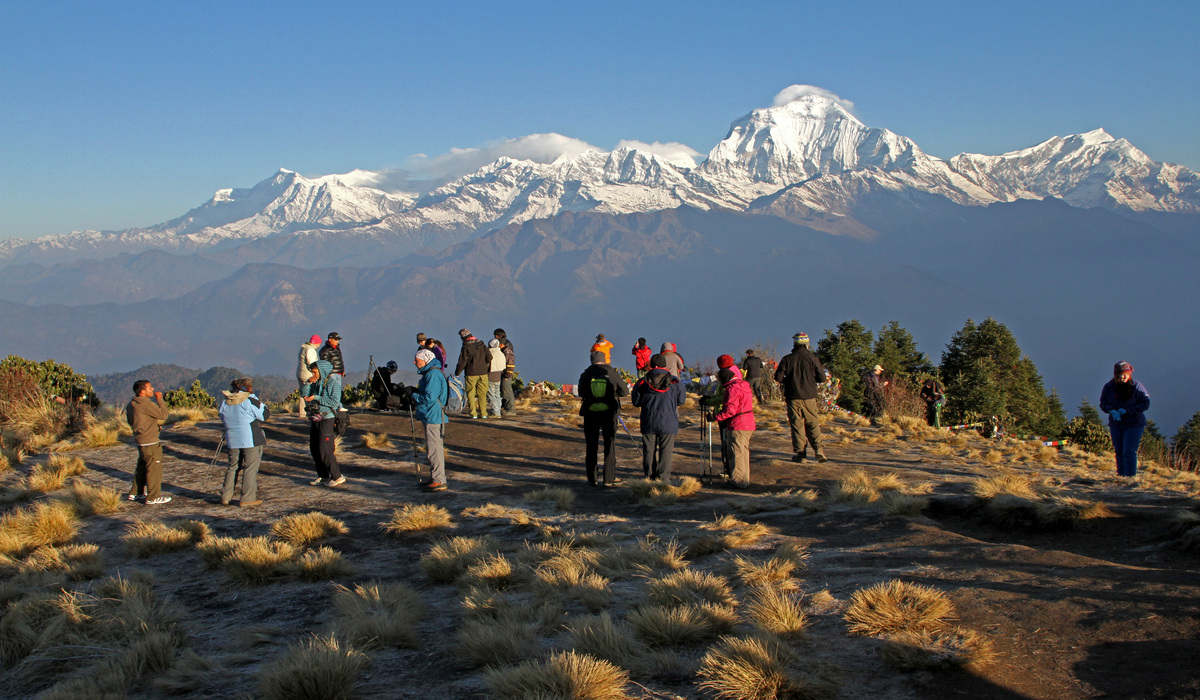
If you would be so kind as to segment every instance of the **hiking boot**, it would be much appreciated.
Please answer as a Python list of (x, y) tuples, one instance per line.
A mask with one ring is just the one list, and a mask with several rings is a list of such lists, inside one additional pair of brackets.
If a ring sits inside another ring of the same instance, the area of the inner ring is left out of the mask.
[(448, 488), (446, 484), (442, 482), (432, 482), (427, 484), (422, 485), (422, 490), (430, 492), (435, 492), (444, 491)]
[(825, 463), (829, 461), (827, 457), (827, 456), (822, 453), (817, 455), (817, 461), (820, 463)]
[(346, 477), (342, 476), (337, 477), (339, 478), (329, 481), (326, 485), (329, 487), (336, 487), (341, 485), (346, 482)]
[(309, 482), (311, 486), (320, 486), (327, 481), (323, 478), (319, 477), (314, 480)]
[(156, 498), (147, 500), (146, 503), (148, 505), (158, 505), (167, 503), (171, 501), (173, 497), (165, 495), (162, 495)]
[(262, 500), (255, 500), (251, 501), (239, 501), (239, 507), (250, 507), (260, 505), (262, 502)]
[(791, 461), (795, 463), (802, 463), (806, 461), (806, 456), (802, 453), (792, 454)]

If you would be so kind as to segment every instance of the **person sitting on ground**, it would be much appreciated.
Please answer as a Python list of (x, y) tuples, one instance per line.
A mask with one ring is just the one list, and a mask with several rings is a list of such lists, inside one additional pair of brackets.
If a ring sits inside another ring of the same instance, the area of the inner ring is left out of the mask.
[(257, 495), (257, 477), (265, 443), (265, 435), (261, 424), (270, 418), (270, 409), (253, 392), (253, 380), (249, 377), (240, 377), (233, 382), (230, 390), (221, 392), (225, 398), (218, 410), (224, 429), (224, 436), (228, 452), (228, 466), (225, 476), (221, 497), (221, 505), (229, 505), (233, 498), (238, 472), (242, 472), (242, 490), (238, 506), (247, 507), (258, 505), (262, 502)]
[(753, 409), (752, 391), (748, 382), (743, 380), (740, 369), (734, 365), (732, 357), (725, 355), (721, 358), (727, 358), (728, 365), (719, 370), (717, 377), (725, 390), (725, 400), (723, 408), (712, 417), (720, 426), (723, 437), (728, 436), (728, 460), (726, 485), (735, 488), (747, 488), (750, 482), (749, 451), (749, 442), (756, 425)]
[(488, 407), (493, 417), (500, 418), (502, 413), (501, 381), (507, 362), (499, 340), (494, 337), (488, 344), (490, 362), (488, 376), (488, 386), (487, 401)]
[(643, 438), (643, 470), (646, 477), (652, 480), (666, 480), (670, 478), (674, 441), (679, 429), (677, 408), (686, 401), (686, 387), (667, 371), (665, 358), (661, 355), (654, 355), (650, 361), (651, 370), (635, 384), (632, 393), (632, 404), (640, 408), (640, 428)]
[(596, 335), (596, 341), (591, 348), (591, 352), (601, 352), (604, 357), (605, 364), (611, 364), (611, 351), (614, 346), (611, 342), (606, 339), (604, 334), (603, 333)]
[(318, 478), (309, 483), (314, 486), (325, 485), (335, 488), (346, 482), (346, 478), (341, 474), (335, 453), (336, 441), (335, 428), (337, 412), (341, 410), (342, 376), (334, 372), (330, 361), (320, 360), (309, 367), (313, 374), (303, 398), (309, 405), (310, 432), (309, 439), (310, 453), (313, 459)]
[(445, 470), (444, 427), (448, 420), (443, 411), (443, 407), (448, 400), (449, 392), (448, 382), (434, 353), (427, 348), (417, 352), (414, 358), (414, 363), (421, 378), (418, 386), (411, 397), (414, 407), (415, 417), (423, 423), (425, 429), (426, 447), (426, 456), (430, 469), (430, 480), (421, 485), (425, 491), (445, 491), (447, 487)]
[(791, 461), (799, 463), (807, 458), (807, 447), (811, 444), (818, 461), (823, 463), (828, 461), (821, 444), (821, 436), (817, 400), (819, 386), (826, 381), (824, 368), (819, 360), (809, 349), (808, 334), (800, 332), (793, 335), (793, 351), (780, 360), (774, 374), (775, 381), (781, 385), (785, 398), (793, 452)]
[(394, 360), (381, 367), (376, 366), (370, 381), (370, 388), (374, 401), (374, 405), (377, 410), (385, 410), (401, 407), (400, 393), (401, 387), (391, 380), (398, 368), (398, 364)]
[(646, 339), (641, 336), (633, 347), (631, 351), (635, 358), (636, 379), (642, 379), (649, 370), (649, 361), (652, 355), (652, 350), (648, 347)]
[(160, 439), (160, 427), (168, 417), (168, 411), (161, 392), (155, 390), (150, 381), (142, 379), (135, 382), (133, 386), (134, 397), (126, 407), (126, 417), (132, 431), (134, 441), (138, 448), (138, 458), (134, 474), (134, 485), (127, 499), (134, 501), (144, 500), (148, 506), (169, 503), (173, 497), (161, 493), (162, 471), (162, 447)]
[(684, 358), (677, 352), (677, 348), (674, 343), (664, 342), (661, 347), (660, 354), (666, 363), (665, 367), (670, 374), (677, 379), (681, 378), (681, 374), (685, 368)]
[[(579, 413), (583, 418), (583, 427), (585, 439), (585, 471), (589, 485), (610, 487), (621, 481), (616, 475), (615, 439), (618, 413), (621, 405), (619, 397), (630, 395), (627, 386), (615, 369), (605, 361), (601, 351), (592, 351), (590, 355), (591, 365), (579, 376), (578, 389), (581, 401)], [(599, 439), (602, 435), (604, 443), (604, 467), (602, 476), (597, 474), (597, 456)]]
[(760, 402), (764, 401), (762, 390), (762, 380), (764, 364), (761, 358), (757, 357), (753, 349), (746, 349), (745, 356), (740, 366), (744, 379), (749, 385), (756, 400)]

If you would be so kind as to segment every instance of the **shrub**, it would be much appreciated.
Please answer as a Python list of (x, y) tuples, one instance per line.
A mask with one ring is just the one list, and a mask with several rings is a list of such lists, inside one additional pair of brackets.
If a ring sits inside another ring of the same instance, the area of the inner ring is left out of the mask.
[(166, 392), (163, 397), (166, 404), (170, 409), (208, 409), (213, 407), (215, 403), (214, 399), (203, 387), (199, 379), (195, 379), (188, 390), (180, 388)]
[(1098, 421), (1094, 422), (1081, 416), (1072, 419), (1067, 423), (1062, 436), (1072, 444), (1091, 453), (1100, 455), (1111, 453), (1112, 449), (1111, 437), (1107, 428)]
[(262, 672), (261, 685), (263, 695), (270, 700), (346, 700), (354, 696), (354, 684), (359, 673), (370, 664), (366, 655), (349, 645), (342, 643), (335, 636), (323, 637), (314, 637), (308, 641), (290, 646), (283, 656), (267, 665)]

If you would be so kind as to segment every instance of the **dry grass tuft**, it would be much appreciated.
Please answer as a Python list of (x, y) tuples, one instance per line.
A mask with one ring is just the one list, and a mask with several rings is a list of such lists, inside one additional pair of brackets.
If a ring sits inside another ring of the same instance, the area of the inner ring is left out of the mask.
[(316, 549), (304, 551), (293, 562), (292, 573), (298, 579), (311, 582), (328, 581), (337, 578), (352, 576), (356, 570), (351, 564), (342, 558), (341, 553), (329, 547), (323, 546)]
[(232, 552), (239, 540), (228, 537), (212, 537), (196, 545), (206, 567), (213, 569), (218, 568)]
[(542, 598), (560, 596), (577, 600), (590, 612), (599, 612), (610, 603), (613, 595), (609, 587), (609, 580), (592, 571), (591, 567), (600, 557), (592, 550), (570, 550), (549, 557), (536, 568), (533, 575), (533, 591)]
[(653, 647), (696, 644), (713, 638), (731, 630), (737, 622), (737, 615), (731, 608), (708, 604), (698, 606), (694, 605), (661, 606), (651, 605), (640, 607), (626, 615), (626, 621), (642, 641)]
[(897, 580), (893, 580), (855, 591), (852, 595), (844, 617), (850, 623), (848, 629), (852, 634), (877, 635), (911, 632), (935, 629), (947, 618), (954, 614), (954, 606), (946, 594), (933, 588)]
[(220, 663), (201, 656), (189, 649), (177, 659), (167, 672), (153, 679), (151, 685), (164, 695), (191, 695), (199, 697), (217, 695), (216, 690), (212, 686), (213, 682), (222, 676), (223, 669)]
[(454, 653), (468, 667), (495, 666), (511, 663), (536, 656), (541, 653), (537, 625), (506, 608), (495, 616), (476, 616), (464, 621), (457, 632)]
[(698, 480), (690, 476), (682, 476), (674, 484), (669, 481), (654, 481), (647, 479), (638, 479), (627, 482), (626, 487), (629, 492), (640, 501), (653, 505), (669, 505), (674, 503), (680, 498), (691, 496), (699, 492), (703, 486)]
[(987, 666), (995, 661), (996, 653), (990, 641), (977, 632), (959, 627), (946, 631), (923, 631), (900, 633), (890, 636), (882, 646), (881, 655), (885, 663), (901, 671), (966, 669), (977, 670)]
[(329, 537), (347, 534), (350, 530), (343, 522), (318, 511), (313, 511), (303, 514), (292, 514), (284, 517), (274, 523), (271, 528), (271, 534), (281, 540), (295, 546), (305, 546)]
[(716, 698), (722, 700), (773, 700), (777, 698), (818, 699), (835, 697), (837, 690), (835, 673), (827, 666), (803, 662), (786, 646), (772, 639), (759, 637), (725, 637), (704, 655), (698, 675), (705, 679), (699, 686)]
[(368, 432), (363, 434), (361, 438), (360, 447), (369, 449), (380, 450), (394, 447), (387, 433), (372, 433)]
[(655, 604), (668, 607), (681, 605), (710, 603), (733, 607), (737, 602), (727, 580), (722, 577), (706, 572), (689, 569), (683, 569), (648, 582), (648, 599)]
[(840, 609), (842, 605), (842, 601), (838, 600), (829, 590), (825, 589), (807, 597), (804, 602), (806, 610), (810, 615), (821, 615), (830, 614)]
[(405, 504), (393, 511), (389, 520), (380, 526), (387, 532), (396, 535), (427, 533), (447, 528), (454, 527), (449, 511), (444, 507), (432, 504)]
[(39, 502), (28, 506), (9, 511), (0, 516), (0, 554), (13, 555), (22, 555), (31, 550), (44, 546), (65, 544), (74, 539), (77, 531), (77, 517), (72, 505), (60, 501), (52, 500)]
[[(77, 545), (69, 544), (59, 547), (49, 546), (38, 548), (22, 561), (12, 560), (12, 566), (18, 574), (34, 574), (42, 572), (63, 572), (69, 579), (77, 581), (94, 579), (104, 575), (104, 559), (97, 544), (87, 544)], [(9, 558), (0, 554), (0, 562)]]
[(314, 637), (309, 640), (289, 647), (283, 655), (266, 666), (263, 670), (260, 681), (263, 696), (269, 700), (347, 700), (354, 697), (354, 684), (359, 673), (369, 665), (369, 658), (363, 653), (333, 637)]
[(157, 521), (138, 521), (130, 524), (122, 537), (126, 550), (135, 558), (145, 558), (156, 555), (180, 550), (202, 542), (209, 537), (208, 526), (202, 522), (191, 520), (183, 520), (167, 524)]
[(571, 489), (564, 487), (545, 487), (524, 493), (524, 500), (533, 503), (552, 503), (558, 508), (562, 510), (569, 510), (573, 504), (575, 499), (575, 494)]
[(290, 578), (296, 573), (292, 562), (298, 554), (297, 548), (287, 542), (275, 541), (263, 536), (235, 539), (231, 548), (221, 561), (221, 565), (235, 582), (248, 585), (260, 585)]
[(793, 573), (799, 564), (787, 558), (775, 556), (760, 563), (737, 556), (733, 561), (737, 573), (743, 584), (749, 587), (769, 586), (783, 590), (795, 590), (799, 584), (793, 577)]
[(78, 457), (70, 457), (60, 454), (53, 454), (45, 464), (38, 464), (34, 465), (25, 481), (26, 488), (32, 491), (49, 492), (61, 489), (69, 477), (81, 474), (88, 471), (82, 459)]
[(766, 586), (755, 589), (746, 607), (746, 612), (755, 625), (765, 631), (781, 637), (794, 637), (802, 635), (809, 623), (800, 600), (797, 596), (776, 586)]
[(406, 585), (399, 583), (384, 584), (376, 580), (368, 583), (358, 584), (352, 589), (337, 585), (333, 598), (333, 603), (338, 612), (334, 627), (339, 636), (364, 649), (387, 647), (419, 648), (417, 625), (422, 615), (424, 605), (419, 595)]
[(586, 616), (574, 619), (567, 627), (571, 637), (571, 648), (575, 651), (605, 660), (624, 668), (629, 668), (641, 660), (646, 654), (646, 649), (637, 640), (628, 624), (615, 622), (607, 612), (594, 616)]
[(508, 521), (511, 525), (524, 528), (533, 527), (538, 527), (541, 523), (530, 510), (505, 506), (493, 503), (488, 503), (482, 506), (464, 508), (461, 515), (465, 517), (474, 517)]
[(67, 500), (80, 518), (98, 514), (110, 514), (124, 509), (127, 503), (123, 494), (111, 488), (91, 485), (76, 479), (72, 484), (67, 495)]
[(971, 484), (971, 493), (975, 496), (982, 499), (991, 499), (1001, 495), (1008, 495), (1028, 499), (1033, 499), (1037, 497), (1029, 477), (1019, 473), (1005, 473), (994, 476), (975, 479)]
[(473, 588), (488, 588), (498, 590), (506, 589), (514, 583), (517, 577), (517, 572), (508, 558), (500, 554), (491, 554), (469, 565), (464, 575), (460, 578), (459, 583)]
[(862, 469), (857, 469), (842, 476), (831, 492), (829, 498), (832, 503), (847, 503), (859, 506), (864, 506), (878, 502), (886, 493), (897, 493), (906, 494), (921, 490), (928, 490), (929, 486), (914, 488), (908, 487), (897, 473), (889, 472), (877, 477), (873, 476)]
[(630, 544), (612, 548), (602, 552), (599, 564), (600, 568), (611, 576), (631, 571), (644, 574), (662, 570), (675, 570), (684, 568), (687, 564), (679, 544), (673, 540), (663, 540), (647, 535)]
[(487, 672), (486, 679), (496, 697), (500, 700), (526, 700), (558, 698), (570, 698), (574, 700), (622, 700), (629, 697), (623, 689), (629, 678), (626, 672), (606, 661), (572, 651), (554, 653), (544, 661), (529, 661), (511, 668)]
[(728, 515), (717, 518), (714, 522), (701, 524), (698, 528), (720, 534), (703, 535), (689, 544), (687, 551), (689, 557), (697, 557), (718, 552), (749, 546), (770, 533), (771, 529), (762, 523), (748, 523)]
[(459, 537), (445, 539), (433, 546), (429, 552), (419, 560), (420, 565), (426, 576), (435, 583), (453, 583), (464, 575), (469, 566), (493, 553), (496, 548), (495, 540), (486, 536), (481, 538)]
[(886, 516), (891, 517), (913, 518), (918, 517), (929, 507), (930, 503), (929, 497), (922, 495), (905, 494), (898, 491), (888, 491), (883, 494), (880, 503)]
[(1005, 454), (1003, 451), (995, 449), (989, 449), (983, 456), (984, 461), (990, 464), (997, 464), (1004, 460)]
[(1058, 460), (1059, 452), (1057, 448), (1048, 446), (1043, 446), (1035, 453), (1034, 458), (1039, 461), (1048, 464), (1056, 462)]
[(775, 494), (767, 494), (731, 499), (728, 503), (731, 509), (747, 514), (753, 514), (763, 512), (771, 512), (795, 508), (799, 508), (809, 513), (825, 510), (826, 506), (820, 499), (819, 492), (814, 489), (799, 490), (789, 489)]
[(1113, 513), (1106, 504), (1077, 498), (1060, 496), (1050, 496), (1037, 503), (1034, 510), (1036, 518), (1039, 524), (1048, 528), (1054, 528), (1073, 527), (1086, 521), (1101, 518), (1114, 517)]

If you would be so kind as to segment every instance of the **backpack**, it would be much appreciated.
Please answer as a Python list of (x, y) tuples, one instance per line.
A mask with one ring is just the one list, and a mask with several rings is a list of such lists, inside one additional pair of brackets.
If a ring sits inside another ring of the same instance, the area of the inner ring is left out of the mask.
[(587, 410), (594, 412), (611, 411), (613, 408), (609, 400), (613, 393), (612, 385), (607, 376), (598, 376), (590, 379), (587, 386), (587, 390), (589, 394), (588, 398), (590, 402)]

